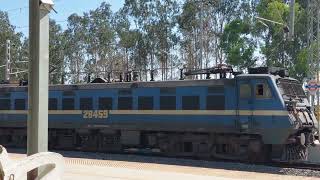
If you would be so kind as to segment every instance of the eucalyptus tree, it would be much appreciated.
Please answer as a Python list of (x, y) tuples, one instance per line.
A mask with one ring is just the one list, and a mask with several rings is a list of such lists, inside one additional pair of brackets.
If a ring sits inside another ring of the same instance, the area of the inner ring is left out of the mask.
[(66, 39), (63, 33), (61, 26), (57, 24), (54, 20), (50, 20), (49, 42), (49, 73), (50, 83), (52, 84), (56, 84), (61, 83), (65, 69), (64, 63), (66, 44)]
[(197, 51), (198, 47), (197, 42), (197, 37), (196, 37), (198, 33), (195, 31), (199, 31), (195, 28), (199, 27), (199, 20), (197, 16), (197, 6), (195, 2), (193, 1), (187, 1), (183, 4), (181, 16), (180, 14), (178, 21), (179, 25), (179, 30), (181, 34), (180, 46), (181, 50), (180, 50), (182, 58), (184, 59), (185, 66), (189, 69), (193, 69), (198, 68), (197, 55)]
[(87, 59), (87, 65), (91, 65), (93, 72), (95, 76), (99, 76), (101, 71), (106, 71), (109, 67), (113, 60), (114, 53), (115, 49), (115, 31), (112, 25), (113, 13), (110, 8), (110, 4), (103, 2), (98, 8), (89, 12), (84, 14), (84, 18), (87, 23), (85, 26), (85, 35), (86, 39), (85, 43), (86, 45), (85, 49), (88, 56)]
[(66, 30), (64, 31), (63, 35), (67, 40), (65, 44), (64, 55), (65, 53), (65, 58), (66, 74), (69, 76), (66, 76), (70, 83), (78, 83), (84, 81), (82, 77), (82, 70), (83, 70), (86, 63), (85, 53), (86, 54), (85, 48), (86, 33), (85, 24), (87, 23), (84, 18), (76, 14), (73, 14), (68, 17), (68, 25)]
[(136, 29), (132, 29), (130, 19), (129, 21), (129, 16), (123, 8), (122, 8), (117, 12), (115, 14), (113, 20), (113, 24), (117, 37), (117, 45), (121, 51), (120, 54), (122, 54), (122, 63), (121, 71), (126, 72), (136, 70), (140, 67), (137, 67), (138, 63), (137, 64), (135, 57), (134, 59), (134, 54), (136, 51), (136, 47), (138, 43), (139, 33), (140, 32)]
[[(132, 19), (136, 27), (139, 31), (141, 37), (147, 41), (144, 44), (144, 48), (146, 48), (150, 65), (149, 68), (152, 70), (157, 69), (158, 64), (160, 64), (162, 79), (167, 79), (168, 60), (171, 48), (177, 43), (176, 38), (175, 32), (176, 22), (176, 18), (179, 12), (179, 7), (177, 1), (169, 0), (144, 0), (142, 1), (126, 0), (124, 6), (124, 10)], [(145, 63), (138, 63), (143, 64), (148, 65)]]
[(168, 62), (170, 58), (171, 53), (170, 52), (172, 48), (176, 45), (178, 40), (177, 33), (175, 29), (177, 26), (177, 19), (179, 11), (179, 4), (175, 1), (169, 0), (164, 1), (156, 1), (154, 11), (154, 17), (157, 17), (154, 24), (155, 43), (156, 45), (155, 53), (157, 59), (160, 63), (161, 74), (163, 80), (168, 80)]
[(220, 46), (221, 40), (225, 26), (233, 20), (241, 16), (241, 9), (243, 4), (247, 3), (247, 1), (233, 0), (216, 1), (214, 0), (206, 0), (200, 1), (186, 0), (182, 6), (181, 14), (178, 19), (181, 38), (180, 44), (181, 48), (180, 52), (186, 67), (192, 69), (206, 68), (215, 64), (219, 64), (225, 62), (225, 54), (222, 47)]

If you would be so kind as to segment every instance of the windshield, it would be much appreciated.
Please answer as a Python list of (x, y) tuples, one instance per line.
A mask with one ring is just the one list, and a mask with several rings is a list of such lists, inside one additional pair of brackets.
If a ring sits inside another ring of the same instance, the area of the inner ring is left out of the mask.
[(305, 93), (302, 87), (302, 84), (297, 81), (298, 80), (286, 79), (279, 79), (278, 81), (278, 85), (281, 90), (282, 94), (282, 96), (284, 96), (296, 98), (306, 97)]

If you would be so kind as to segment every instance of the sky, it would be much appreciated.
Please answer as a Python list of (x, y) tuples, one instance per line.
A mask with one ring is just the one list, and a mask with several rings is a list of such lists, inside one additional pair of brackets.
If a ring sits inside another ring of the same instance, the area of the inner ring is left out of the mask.
[[(88, 11), (96, 8), (103, 2), (108, 2), (111, 6), (112, 11), (116, 11), (123, 6), (124, 0), (52, 0), (55, 4), (54, 8), (57, 12), (57, 15), (53, 10), (50, 14), (50, 18), (55, 19), (57, 23), (62, 25), (63, 28), (65, 28), (67, 24), (66, 20), (71, 14), (76, 13), (80, 15), (84, 12), (88, 12)], [(16, 27), (16, 31), (21, 32), (28, 37), (28, 17), (29, 11), (28, 7), (29, 3), (29, 0), (0, 0), (0, 11), (7, 11), (9, 15), (10, 22)]]

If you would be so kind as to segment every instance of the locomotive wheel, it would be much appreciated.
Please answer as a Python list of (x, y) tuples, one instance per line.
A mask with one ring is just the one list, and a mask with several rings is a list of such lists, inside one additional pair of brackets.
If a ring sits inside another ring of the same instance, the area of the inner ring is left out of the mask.
[(225, 154), (221, 153), (217, 153), (217, 146), (213, 146), (211, 150), (211, 157), (215, 159), (219, 159), (232, 160), (236, 160), (245, 161), (247, 158), (247, 154), (245, 153), (243, 153), (235, 155)]
[(284, 146), (283, 151), (281, 158), (281, 161), (283, 161), (291, 163), (302, 161), (306, 161), (308, 158), (308, 150), (306, 146), (298, 144), (288, 144)]
[(270, 161), (271, 157), (271, 145), (267, 145), (265, 144), (260, 140), (252, 140), (249, 142), (248, 149), (248, 161), (253, 163), (257, 163), (266, 162)]

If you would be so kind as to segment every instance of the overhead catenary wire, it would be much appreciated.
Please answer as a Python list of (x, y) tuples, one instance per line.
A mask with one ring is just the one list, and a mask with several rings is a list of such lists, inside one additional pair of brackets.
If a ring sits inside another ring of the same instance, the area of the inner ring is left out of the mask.
[[(9, 9), (5, 10), (7, 9), (1, 10), (0, 11), (9, 12), (21, 11), (25, 9), (27, 9), (28, 11), (29, 7), (30, 6), (26, 5), (25, 6)], [(57, 4), (58, 4), (63, 1), (59, 0), (54, 0), (54, 5), (57, 6)]]
[(14, 8), (12, 9), (4, 10), (2, 11), (7, 12), (10, 13), (8, 12), (22, 11), (23, 9), (27, 9), (29, 7), (27, 6), (23, 6), (25, 7)]
[[(25, 26), (17, 26), (14, 28), (18, 29), (29, 28), (29, 26), (27, 25)], [(56, 20), (54, 21), (58, 23), (66, 22), (69, 20), (62, 20), (56, 21)]]
[[(21, 6), (23, 7), (13, 8), (14, 9), (0, 10), (0, 11), (7, 12), (9, 15), (9, 13), (12, 14), (12, 12), (20, 11), (18, 12), (21, 13), (22, 13), (23, 10), (28, 10), (29, 6)], [(25, 29), (29, 28), (29, 25), (23, 25), (19, 26), (14, 26), (14, 29)], [(59, 20), (57, 21), (54, 22), (61, 23), (66, 22), (69, 20)], [(61, 2), (59, 1), (54, 1), (57, 2)], [(12, 16), (9, 17), (12, 18)]]

